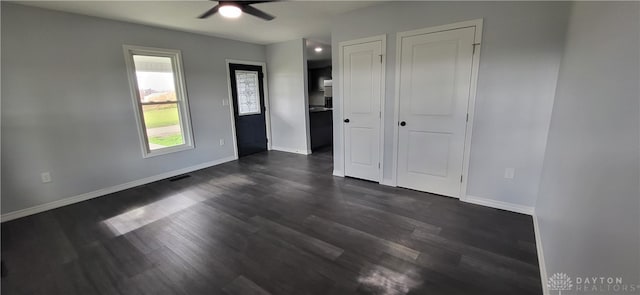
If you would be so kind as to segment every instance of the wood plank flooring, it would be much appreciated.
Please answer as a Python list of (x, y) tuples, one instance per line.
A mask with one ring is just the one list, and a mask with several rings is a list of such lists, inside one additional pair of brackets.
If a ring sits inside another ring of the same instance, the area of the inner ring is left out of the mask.
[(307, 156), (278, 152), (269, 152), (249, 156), (236, 161), (190, 173), (190, 177), (173, 181), (164, 180), (2, 224), (1, 256), (8, 272), (1, 282), (1, 294), (522, 294), (542, 294), (532, 221), (529, 216), (463, 203), (455, 199), (353, 179), (332, 177), (331, 152), (322, 152)]

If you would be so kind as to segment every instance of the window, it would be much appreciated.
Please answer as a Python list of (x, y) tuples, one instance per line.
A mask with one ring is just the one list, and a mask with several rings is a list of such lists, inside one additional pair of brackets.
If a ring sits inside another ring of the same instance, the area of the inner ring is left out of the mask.
[(144, 157), (153, 156), (193, 148), (188, 105), (181, 62), (180, 51), (176, 50), (159, 49), (130, 46), (125, 45), (124, 48), (130, 82), (142, 148)]
[(238, 99), (238, 111), (240, 116), (246, 115), (261, 114), (260, 105), (258, 72), (252, 71), (247, 71), (237, 70), (235, 71)]

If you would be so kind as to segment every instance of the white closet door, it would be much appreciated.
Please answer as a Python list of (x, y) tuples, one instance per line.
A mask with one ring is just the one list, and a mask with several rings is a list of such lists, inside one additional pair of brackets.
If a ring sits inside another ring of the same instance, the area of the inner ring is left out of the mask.
[(397, 178), (398, 186), (459, 198), (460, 194), (468, 104), (469, 100), (475, 27), (458, 29), (404, 37), (401, 41), (399, 113), (399, 132)]
[(382, 70), (381, 56), (382, 52), (382, 41), (376, 41), (342, 47), (343, 53), (343, 66), (342, 70), (344, 118), (343, 117), (345, 150), (345, 175), (353, 177), (375, 181), (380, 181), (379, 170), (380, 121)]

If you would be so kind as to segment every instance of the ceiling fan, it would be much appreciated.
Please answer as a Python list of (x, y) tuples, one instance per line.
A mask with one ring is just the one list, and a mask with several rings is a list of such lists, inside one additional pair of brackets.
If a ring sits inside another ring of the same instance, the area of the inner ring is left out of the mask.
[(275, 17), (250, 5), (260, 3), (275, 2), (273, 1), (233, 1), (219, 0), (217, 5), (198, 17), (201, 19), (207, 18), (212, 15), (218, 12), (225, 17), (234, 18), (239, 17), (243, 12), (250, 15), (263, 19), (267, 21), (273, 20)]

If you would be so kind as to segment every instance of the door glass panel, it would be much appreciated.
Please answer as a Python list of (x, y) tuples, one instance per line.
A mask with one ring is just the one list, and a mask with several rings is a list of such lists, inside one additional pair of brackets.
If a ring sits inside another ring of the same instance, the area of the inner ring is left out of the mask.
[(258, 72), (250, 71), (241, 71), (237, 70), (235, 74), (238, 105), (238, 113), (240, 116), (244, 115), (259, 114), (261, 113), (260, 106), (259, 87)]

